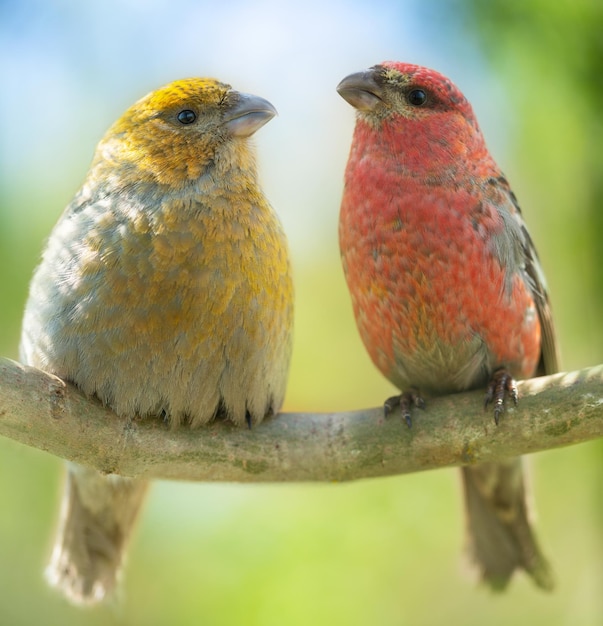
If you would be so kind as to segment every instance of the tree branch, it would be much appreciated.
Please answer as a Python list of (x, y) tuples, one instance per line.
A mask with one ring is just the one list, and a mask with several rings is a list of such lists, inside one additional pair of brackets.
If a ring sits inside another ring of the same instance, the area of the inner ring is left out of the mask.
[(317, 414), (288, 413), (269, 419), (250, 430), (219, 421), (195, 431), (184, 427), (174, 431), (157, 419), (125, 421), (93, 399), (86, 398), (75, 387), (39, 370), (0, 357), (0, 435), (105, 472), (143, 478), (244, 482), (337, 481), (391, 475), (490, 461), (577, 443), (603, 436), (603, 366), (519, 382), (520, 405), (508, 409), (497, 428), (490, 412), (483, 412), (483, 390), (430, 399), (425, 411), (416, 412), (413, 428), (409, 430), (398, 413), (385, 418), (381, 407), (352, 412)]

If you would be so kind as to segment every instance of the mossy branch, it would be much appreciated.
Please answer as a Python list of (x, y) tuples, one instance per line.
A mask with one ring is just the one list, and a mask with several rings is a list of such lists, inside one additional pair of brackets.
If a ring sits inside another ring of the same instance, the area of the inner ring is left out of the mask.
[(398, 474), (490, 461), (583, 442), (603, 436), (603, 366), (519, 382), (520, 405), (508, 409), (497, 427), (490, 413), (483, 410), (484, 392), (476, 391), (430, 399), (425, 411), (417, 412), (412, 429), (408, 428), (398, 412), (385, 419), (382, 407), (351, 412), (317, 414), (283, 413), (249, 430), (218, 421), (196, 431), (185, 427), (173, 430), (159, 420), (124, 421), (95, 400), (84, 397), (76, 388), (42, 371), (0, 357), (0, 435), (105, 472), (143, 478), (244, 482), (339, 481)]

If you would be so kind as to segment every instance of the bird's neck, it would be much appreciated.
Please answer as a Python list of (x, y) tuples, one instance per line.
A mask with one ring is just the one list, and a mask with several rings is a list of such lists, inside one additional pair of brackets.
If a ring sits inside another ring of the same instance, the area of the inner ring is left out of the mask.
[(100, 196), (112, 194), (143, 196), (147, 204), (158, 203), (167, 197), (188, 202), (208, 196), (218, 195), (226, 198), (246, 193), (257, 186), (257, 171), (254, 152), (245, 142), (225, 142), (202, 160), (197, 152), (171, 159), (166, 154), (160, 159), (145, 153), (133, 153), (109, 142), (100, 145), (93, 161), (87, 183)]
[(394, 169), (397, 177), (419, 179), (430, 181), (450, 179), (456, 179), (465, 174), (471, 174), (475, 163), (497, 169), (489, 154), (482, 135), (478, 127), (467, 123), (466, 118), (434, 115), (427, 118), (398, 118), (394, 120), (384, 119), (378, 132), (363, 120), (358, 120), (350, 159), (357, 164), (367, 157), (374, 163), (379, 161), (386, 170)]

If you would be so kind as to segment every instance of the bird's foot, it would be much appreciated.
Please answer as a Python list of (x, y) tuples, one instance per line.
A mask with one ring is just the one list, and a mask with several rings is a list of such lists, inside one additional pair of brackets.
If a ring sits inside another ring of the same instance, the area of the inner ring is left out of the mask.
[(395, 408), (400, 407), (404, 419), (409, 428), (412, 427), (412, 419), (411, 412), (413, 408), (423, 409), (425, 405), (424, 400), (420, 394), (419, 390), (415, 388), (412, 388), (407, 391), (399, 395), (393, 396), (387, 399), (384, 403), (384, 410), (386, 418)]
[(492, 403), (494, 407), (494, 415), (495, 423), (498, 425), (500, 417), (505, 409), (504, 401), (507, 395), (511, 397), (516, 406), (518, 402), (518, 394), (515, 380), (505, 368), (500, 368), (493, 373), (487, 388), (484, 406), (484, 410)]

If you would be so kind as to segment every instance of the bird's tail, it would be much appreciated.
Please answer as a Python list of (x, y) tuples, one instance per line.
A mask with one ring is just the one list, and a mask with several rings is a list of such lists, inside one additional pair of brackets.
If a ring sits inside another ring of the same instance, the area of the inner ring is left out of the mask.
[(507, 585), (514, 571), (520, 568), (525, 569), (539, 587), (545, 590), (552, 590), (554, 586), (553, 573), (547, 561), (540, 550), (530, 520), (521, 458), (514, 458), (502, 463), (489, 463), (462, 468), (467, 516), (470, 556), (480, 571), (483, 580), (496, 590), (503, 590)]
[(115, 586), (129, 538), (138, 513), (142, 505), (148, 482), (110, 475), (102, 475), (94, 470), (70, 463), (68, 469), (58, 531), (50, 562), (46, 572), (48, 582), (63, 592), (69, 600), (77, 604), (91, 604), (103, 600)]

